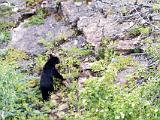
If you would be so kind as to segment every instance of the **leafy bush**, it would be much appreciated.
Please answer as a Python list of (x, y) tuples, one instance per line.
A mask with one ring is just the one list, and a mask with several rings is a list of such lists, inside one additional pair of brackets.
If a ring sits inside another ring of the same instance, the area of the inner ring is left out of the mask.
[(2, 60), (0, 60), (0, 92), (0, 119), (24, 119), (48, 119), (49, 115), (48, 116), (48, 112), (54, 105), (50, 102), (43, 103), (41, 97), (41, 96), (38, 90), (38, 86), (36, 85), (33, 86), (33, 82), (40, 83), (35, 81), (37, 81), (39, 79), (27, 77), (27, 75), (20, 73), (16, 70), (15, 69), (17, 65), (14, 63), (10, 62), (6, 62)]
[(159, 8), (160, 8), (160, 4), (154, 3), (156, 4), (152, 4), (154, 5), (152, 6), (154, 11), (157, 12), (158, 12)]
[(9, 41), (10, 37), (10, 32), (8, 31), (4, 31), (0, 32), (0, 44), (5, 42)]
[(159, 110), (159, 106), (160, 102), (158, 96), (159, 98), (160, 90), (160, 77), (158, 72), (156, 77), (149, 79), (147, 83), (143, 83), (140, 87), (134, 86), (130, 86), (128, 87), (120, 85), (115, 83), (116, 76), (118, 72), (119, 71), (123, 69), (129, 65), (131, 61), (130, 62), (131, 59), (126, 60), (126, 58), (121, 57), (116, 59), (118, 60), (109, 64), (108, 68), (105, 73), (102, 77), (93, 78), (89, 78), (85, 83), (85, 86), (81, 92), (80, 91), (79, 99), (77, 103), (78, 112), (72, 113), (74, 112), (70, 112), (70, 114), (66, 117), (69, 119), (77, 119), (82, 120), (86, 119), (103, 120), (127, 119), (127, 120), (132, 119), (140, 119), (144, 120), (145, 119), (149, 120), (153, 119), (154, 120), (158, 120), (159, 118), (160, 111)]
[(35, 59), (36, 65), (34, 66), (34, 70), (35, 72), (39, 72), (42, 71), (44, 65), (47, 60), (47, 57), (42, 55), (38, 55)]
[[(103, 71), (101, 77), (91, 77), (85, 81), (84, 87), (80, 89), (78, 86), (74, 85), (73, 90), (69, 92), (68, 97), (69, 95), (70, 109), (68, 113), (65, 117), (67, 119), (77, 119), (82, 120), (87, 119), (102, 120), (107, 119), (111, 120), (120, 119), (120, 120), (125, 119), (129, 120), (129, 119), (133, 120), (140, 119), (145, 120), (143, 119), (152, 120), (150, 119), (158, 120), (160, 112), (159, 108), (160, 100), (159, 101), (160, 88), (158, 87), (160, 84), (160, 71), (155, 74), (148, 72), (147, 68), (144, 68), (137, 63), (135, 63), (131, 57), (126, 57), (117, 55), (113, 52), (107, 52), (112, 49), (109, 48), (109, 43), (104, 39), (107, 43), (106, 44), (103, 42), (104, 47), (102, 46), (103, 51), (101, 55), (103, 55), (99, 61), (95, 61), (92, 66), (91, 69), (96, 72), (99, 71)], [(127, 83), (125, 84), (118, 84), (117, 77), (118, 73), (129, 66), (133, 66), (134, 64), (135, 70), (132, 74), (128, 74)], [(140, 86), (137, 83), (137, 79), (144, 78), (148, 82), (142, 82)], [(154, 55), (158, 57), (158, 54)], [(72, 111), (76, 110), (76, 112)]]
[(42, 10), (44, 9), (41, 9), (37, 11), (36, 14), (37, 15), (35, 15), (30, 18), (29, 19), (28, 24), (27, 22), (26, 26), (36, 25), (39, 25), (44, 24), (45, 20), (44, 22), (45, 18), (44, 20), (46, 13)]
[(8, 48), (7, 53), (5, 57), (5, 60), (9, 62), (23, 60), (23, 59), (27, 59), (30, 57), (27, 55), (28, 54), (23, 51), (16, 49), (9, 49)]
[(0, 22), (0, 44), (8, 41), (9, 39), (10, 41), (10, 34), (9, 29), (15, 25), (13, 22)]
[(12, 12), (12, 7), (8, 5), (0, 5), (0, 16), (7, 16), (11, 14)]
[(41, 0), (26, 0), (27, 6), (34, 6), (39, 3), (43, 1)]
[(146, 27), (136, 26), (137, 27), (132, 27), (134, 28), (130, 29), (129, 33), (128, 31), (129, 36), (134, 37), (138, 36), (142, 34), (143, 35), (147, 35), (151, 32), (151, 28), (150, 27)]
[(48, 50), (52, 49), (53, 48), (58, 46), (66, 41), (67, 39), (64, 33), (60, 33), (56, 38), (50, 41), (46, 41), (46, 40), (42, 38), (39, 40), (39, 44), (41, 44)]

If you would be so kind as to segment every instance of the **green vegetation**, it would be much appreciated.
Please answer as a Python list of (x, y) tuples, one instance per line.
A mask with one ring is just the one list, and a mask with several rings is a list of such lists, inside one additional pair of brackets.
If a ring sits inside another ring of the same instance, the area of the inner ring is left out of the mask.
[(44, 0), (26, 0), (27, 6), (34, 6), (39, 3), (43, 1)]
[[(0, 86), (0, 91), (1, 89), (0, 98), (0, 118), (9, 120), (15, 118), (13, 119), (18, 119), (25, 120), (26, 118), (29, 119), (38, 119), (40, 120), (49, 119), (48, 113), (50, 110), (50, 109), (54, 107), (54, 104), (51, 102), (47, 102), (43, 103), (41, 97), (40, 92), (38, 88), (39, 84), (39, 79), (33, 77), (31, 78), (27, 76), (27, 74), (22, 73), (18, 70), (15, 68), (18, 68), (18, 65), (15, 60), (15, 57), (13, 61), (9, 60), (9, 62), (7, 59), (12, 58), (11, 56), (15, 55), (13, 51), (11, 55), (10, 52), (11, 54), (10, 50), (8, 56), (6, 53), (6, 59), (2, 58), (4, 59), (0, 59), (0, 79), (1, 77)], [(16, 60), (20, 58), (23, 59), (24, 59), (23, 55), (21, 56), (18, 54)], [(23, 53), (21, 51), (18, 53)], [(19, 51), (17, 50), (16, 50), (17, 52)]]
[(6, 42), (10, 40), (10, 32), (8, 31), (2, 31), (0, 34), (0, 44)]
[[(159, 109), (160, 99), (159, 101), (160, 87), (160, 70), (155, 73), (150, 72), (148, 75), (147, 69), (140, 66), (140, 63), (134, 63), (131, 57), (116, 56), (114, 57), (114, 61), (111, 61), (109, 64), (103, 59), (95, 62), (92, 67), (95, 72), (99, 71), (103, 71), (102, 77), (91, 77), (87, 79), (82, 90), (79, 94), (78, 98), (73, 95), (76, 95), (79, 88), (78, 86), (73, 87), (73, 90), (68, 94), (72, 96), (70, 100), (70, 109), (69, 113), (66, 117), (66, 119), (91, 120), (89, 119), (102, 120), (128, 119), (126, 120), (133, 119), (138, 120), (140, 119), (145, 120), (143, 119), (152, 120), (150, 119), (158, 120), (160, 112)], [(119, 72), (129, 66), (133, 66), (137, 69), (133, 74), (128, 75), (127, 84), (115, 84), (118, 82), (116, 77)], [(142, 82), (142, 84), (138, 86), (136, 80), (142, 77), (148, 82)], [(78, 109), (77, 112), (73, 112), (74, 109)]]
[[(4, 21), (1, 20), (0, 23), (0, 44), (1, 44), (10, 40), (10, 33), (9, 29), (14, 26), (16, 25), (12, 22)], [(10, 6), (4, 5), (0, 5), (0, 16), (3, 17), (7, 17), (12, 14), (12, 7)]]
[(111, 62), (112, 58), (114, 58), (116, 55), (116, 53), (112, 47), (112, 45), (115, 43), (111, 41), (110, 43), (108, 38), (103, 37), (101, 41), (101, 46), (98, 50), (97, 56), (98, 60), (94, 62), (93, 63), (91, 67), (91, 70), (94, 72), (99, 72), (103, 73), (107, 68), (109, 63)]
[(36, 13), (36, 15), (35, 15), (30, 18), (29, 19), (28, 23), (26, 23), (26, 26), (39, 25), (44, 24), (45, 20), (44, 22), (46, 14), (44, 10), (42, 9), (38, 10)]
[(153, 58), (157, 60), (159, 60), (160, 58), (159, 52), (160, 50), (160, 43), (154, 44), (151, 43), (154, 42), (150, 39), (146, 39), (145, 42), (147, 47), (146, 52)]
[[(85, 82), (82, 89), (76, 81), (80, 73), (80, 64), (83, 58), (93, 54), (92, 47), (90, 44), (87, 44), (82, 48), (73, 47), (69, 49), (63, 49), (56, 47), (59, 43), (59, 42), (66, 37), (61, 37), (62, 39), (58, 39), (55, 43), (49, 43), (56, 46), (52, 50), (59, 53), (61, 64), (57, 66), (60, 70), (64, 77), (71, 82), (68, 86), (61, 88), (61, 94), (63, 97), (68, 99), (69, 107), (68, 113), (64, 114), (63, 118), (69, 120), (75, 119), (82, 120), (91, 120), (89, 119), (99, 120), (132, 119), (138, 120), (141, 119), (154, 120), (158, 120), (160, 112), (159, 110), (160, 106), (159, 93), (160, 95), (160, 69), (152, 68), (149, 73), (147, 68), (145, 68), (140, 65), (140, 63), (134, 62), (131, 56), (125, 57), (116, 53), (112, 47), (114, 43), (105, 38), (102, 38), (101, 48), (96, 52), (97, 59), (89, 59), (92, 64), (90, 70), (95, 73), (100, 77), (89, 77)], [(57, 107), (57, 103), (53, 100), (43, 103), (38, 86), (39, 88), (39, 78), (30, 77), (25, 73), (21, 72), (19, 66), (16, 61), (25, 60), (29, 59), (28, 55), (22, 51), (14, 49), (10, 49), (6, 51), (1, 51), (0, 68), (0, 87), (1, 91), (0, 96), (1, 103), (0, 104), (0, 114), (2, 119), (12, 119), (10, 118), (19, 119), (46, 119), (48, 120), (50, 116), (49, 112)], [(119, 84), (119, 82), (117, 79), (117, 74), (128, 67), (134, 67), (135, 71), (127, 75), (127, 83), (123, 84)], [(159, 59), (159, 55), (157, 51), (159, 48), (159, 46), (155, 47), (152, 46), (152, 40), (146, 38), (145, 42), (148, 46), (147, 53), (157, 60)], [(34, 60), (36, 64), (33, 71), (38, 73), (41, 71), (44, 64), (47, 58), (46, 54), (37, 56)], [(138, 85), (137, 82), (138, 79), (143, 79), (142, 84)], [(60, 87), (58, 82), (54, 81), (56, 82), (55, 88)], [(72, 112), (76, 109), (76, 112)]]
[(60, 52), (61, 65), (60, 66), (62, 71), (60, 72), (63, 73), (64, 73), (64, 77), (68, 79), (74, 80), (78, 77), (80, 70), (80, 65), (81, 61), (80, 58), (91, 54), (93, 52), (89, 49), (81, 49), (74, 47), (72, 47), (72, 48), (68, 50), (66, 49), (62, 49), (58, 52)]
[(2, 17), (10, 15), (12, 12), (12, 7), (11, 6), (1, 5), (0, 6), (0, 16), (4, 16)]
[(47, 59), (46, 56), (42, 55), (38, 55), (35, 59), (36, 66), (35, 64), (34, 68), (34, 72), (40, 73), (38, 72), (42, 71), (42, 69)]
[(0, 22), (0, 31), (2, 31), (10, 28), (14, 26), (15, 24), (12, 22)]
[[(112, 120), (119, 119), (146, 119), (148, 120), (153, 119), (158, 120), (159, 118), (159, 108), (158, 106), (160, 101), (156, 98), (159, 94), (159, 86), (160, 81), (155, 79), (152, 80), (147, 83), (145, 83), (139, 87), (135, 88), (131, 92), (129, 88), (123, 89), (119, 85), (115, 86), (113, 82), (114, 78), (112, 75), (107, 73), (107, 75), (101, 78), (94, 79), (90, 79), (86, 82), (84, 90), (82, 91), (80, 95), (80, 99), (78, 104), (79, 112), (70, 114), (70, 119), (98, 119), (96, 120), (103, 119), (103, 120), (108, 119)], [(81, 111), (83, 111), (81, 116)]]
[(138, 26), (131, 28), (129, 32), (128, 31), (128, 35), (131, 37), (134, 37), (138, 36), (142, 34), (143, 35), (148, 35), (151, 31), (150, 27), (145, 27)]
[(26, 53), (20, 50), (14, 49), (8, 49), (6, 52), (5, 61), (9, 62), (18, 61), (25, 59), (28, 59), (29, 57)]
[(65, 42), (67, 38), (66, 37), (64, 33), (60, 33), (56, 38), (50, 41), (47, 41), (43, 38), (42, 37), (39, 41), (39, 44), (41, 44), (48, 50), (52, 49), (52, 48), (56, 47)]
[[(70, 91), (68, 91), (68, 94), (70, 102), (70, 109), (66, 119), (72, 120), (76, 119), (81, 120), (88, 120), (92, 119), (97, 120), (103, 120), (128, 119), (126, 120), (133, 119), (138, 120), (140, 119), (145, 120), (143, 119), (152, 120), (150, 119), (158, 120), (160, 112), (159, 109), (160, 99), (159, 101), (160, 87), (160, 71), (154, 72), (156, 68), (152, 69), (148, 74), (148, 70), (140, 65), (140, 63), (135, 63), (131, 57), (126, 57), (120, 56), (115, 54), (113, 49), (111, 53), (106, 51), (111, 50), (108, 45), (110, 44), (107, 39), (103, 38), (102, 41), (102, 47), (100, 50), (102, 51), (99, 58), (102, 58), (98, 61), (95, 61), (91, 67), (94, 72), (101, 72), (102, 77), (91, 77), (87, 79), (82, 90), (78, 92), (80, 88), (74, 83)], [(122, 70), (130, 66), (136, 67), (133, 73), (127, 75), (127, 84), (118, 84), (117, 74)], [(138, 86), (137, 80), (143, 78), (142, 84)], [(154, 51), (153, 57), (158, 57), (159, 55)], [(78, 112), (73, 112), (75, 108)], [(80, 94), (76, 97), (77, 92)], [(112, 62), (111, 59), (115, 59)], [(148, 82), (144, 82), (145, 79)], [(147, 50), (151, 51), (150, 48)], [(158, 50), (157, 48), (154, 49)]]
[(153, 6), (153, 10), (157, 12), (158, 12), (158, 11), (160, 8), (160, 4), (155, 3)]
[[(143, 45), (146, 45), (144, 51), (148, 58), (150, 63), (152, 60), (154, 64), (146, 66), (133, 59), (133, 56), (127, 55), (125, 56), (118, 53), (113, 49), (115, 42), (110, 40), (109, 38), (103, 37), (99, 48), (94, 51), (94, 47), (87, 42), (83, 47), (79, 48), (73, 45), (72, 45), (65, 49), (64, 47), (60, 45), (68, 41), (66, 34), (60, 33), (54, 40), (48, 41), (43, 38), (39, 40), (39, 44), (43, 45), (46, 48), (47, 52), (36, 56), (31, 56), (21, 50), (11, 49), (0, 50), (0, 120), (27, 120), (47, 120), (51, 119), (57, 115), (54, 111), (56, 111), (60, 104), (66, 103), (69, 106), (68, 111), (63, 113), (63, 119), (70, 120), (160, 120), (160, 53), (160, 38), (147, 38), (143, 41)], [(40, 74), (49, 54), (47, 53), (52, 53), (59, 57), (61, 63), (56, 66), (66, 80), (66, 86), (61, 86), (54, 78), (54, 88), (59, 91), (52, 94), (50, 101), (43, 102), (39, 88), (39, 84)], [(16, 25), (12, 22), (0, 22), (0, 44), (10, 41), (10, 29)], [(139, 26), (137, 25), (129, 30), (126, 37), (133, 38), (141, 35), (142, 36), (146, 37), (151, 34), (152, 30), (150, 27)], [(44, 24), (47, 14), (42, 8), (36, 12), (36, 15), (32, 16), (26, 26)], [(118, 78), (119, 73), (129, 68), (134, 69), (133, 71), (128, 73), (125, 77), (126, 82), (121, 84)], [(0, 15), (5, 17), (11, 14), (11, 7), (3, 6), (0, 9)], [(84, 76), (85, 82), (80, 84), (80, 75), (88, 70), (92, 74), (88, 77)], [(27, 6), (32, 7), (43, 1), (41, 0), (27, 0)], [(80, 64), (84, 62), (89, 63), (89, 69), (83, 71)], [(27, 61), (31, 62), (29, 68), (23, 69), (21, 62)], [(153, 5), (153, 10), (157, 12), (159, 11), (159, 1)], [(128, 13), (127, 5), (120, 12), (129, 14)], [(133, 52), (137, 54), (140, 53), (141, 49), (136, 47)], [(56, 102), (55, 97), (59, 97)]]
[(1, 44), (10, 40), (10, 33), (9, 29), (15, 25), (13, 22), (0, 22), (0, 44)]

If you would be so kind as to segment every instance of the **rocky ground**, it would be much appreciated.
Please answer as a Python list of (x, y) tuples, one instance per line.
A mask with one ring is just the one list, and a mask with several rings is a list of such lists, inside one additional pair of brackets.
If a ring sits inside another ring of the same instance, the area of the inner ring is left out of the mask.
[[(138, 1), (137, 3), (133, 0), (126, 2), (125, 1), (120, 3), (115, 1), (109, 1), (105, 2), (96, 0), (91, 2), (87, 5), (81, 2), (74, 2), (70, 0), (68, 1), (61, 1), (57, 6), (55, 1), (49, 0), (37, 2), (34, 6), (26, 6), (26, 3), (21, 1), (16, 0), (14, 1), (2, 1), (0, 6), (11, 6), (11, 12), (5, 14), (12, 14), (10, 15), (5, 15), (5, 17), (1, 17), (0, 21), (4, 21), (14, 22), (15, 24), (11, 30), (11, 34), (12, 39), (9, 44), (13, 47), (23, 50), (31, 54), (39, 54), (44, 52), (43, 46), (38, 45), (39, 40), (43, 38), (47, 41), (53, 40), (54, 39), (62, 34), (67, 38), (81, 36), (85, 37), (85, 41), (89, 42), (94, 46), (99, 47), (100, 41), (103, 36), (108, 37), (118, 42), (115, 48), (119, 51), (123, 51), (128, 52), (136, 48), (144, 38), (149, 36), (130, 36), (126, 35), (130, 28), (137, 25), (152, 26), (154, 27), (154, 21), (158, 20), (158, 14), (152, 12), (152, 8), (150, 8), (152, 2), (142, 1)], [(35, 12), (40, 8), (44, 8), (48, 15), (45, 16), (44, 24), (25, 27), (24, 25), (30, 17), (36, 14)], [(56, 18), (60, 16), (62, 18)], [(154, 37), (153, 35), (150, 37)]]
[[(24, 51), (32, 57), (44, 54), (45, 53), (52, 53), (56, 54), (60, 56), (61, 53), (56, 51), (53, 47), (56, 47), (52, 44), (50, 47), (47, 43), (53, 43), (55, 39), (59, 48), (71, 49), (71, 47), (82, 48), (87, 44), (91, 45), (95, 51), (99, 50), (101, 47), (101, 41), (103, 37), (107, 38), (111, 42), (115, 42), (111, 47), (120, 54), (127, 56), (131, 55), (133, 59), (139, 63), (144, 67), (148, 68), (150, 66), (158, 65), (160, 61), (153, 61), (147, 54), (146, 50), (148, 46), (145, 42), (147, 38), (154, 40), (159, 38), (159, 34), (160, 26), (156, 23), (160, 21), (159, 10), (157, 7), (153, 8), (153, 4), (157, 1), (151, 0), (122, 0), (120, 3), (119, 0), (93, 0), (87, 4), (83, 1), (78, 2), (71, 0), (59, 0), (59, 2), (52, 0), (37, 0), (37, 2), (28, 2), (24, 0), (1, 0), (0, 2), (1, 10), (0, 15), (4, 17), (0, 17), (0, 23), (5, 23), (9, 24), (12, 23), (12, 25), (6, 27), (10, 33), (10, 40), (6, 43), (2, 42), (1, 46), (1, 50), (12, 48)], [(55, 115), (59, 118), (68, 108), (67, 99), (63, 99), (59, 91), (50, 98), (57, 103), (57, 108), (51, 111), (51, 115)], [(84, 71), (79, 75), (78, 81), (83, 88), (83, 83), (88, 76), (92, 76), (90, 72), (86, 72), (90, 67), (90, 61), (86, 60), (91, 58), (82, 58), (80, 66), (80, 71)], [(128, 74), (133, 72), (136, 69), (130, 65), (129, 67), (122, 71), (118, 73), (117, 78), (120, 83), (126, 83), (125, 79)], [(26, 70), (30, 69), (29, 65), (35, 63), (31, 59), (30, 62), (26, 61), (22, 61), (22, 67), (26, 66)], [(154, 41), (150, 46), (158, 46), (160, 42)], [(3, 35), (4, 34), (0, 34), (0, 41), (3, 41), (5, 39)], [(136, 82), (141, 83), (141, 79)], [(39, 74), (34, 75), (39, 77)], [(47, 49), (52, 48), (54, 49)]]

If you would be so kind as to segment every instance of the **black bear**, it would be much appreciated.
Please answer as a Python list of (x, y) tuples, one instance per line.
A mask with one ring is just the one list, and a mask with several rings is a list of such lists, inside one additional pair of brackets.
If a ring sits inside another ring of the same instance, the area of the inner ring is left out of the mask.
[(40, 83), (40, 89), (42, 93), (43, 100), (48, 100), (51, 92), (53, 91), (53, 76), (62, 80), (63, 80), (63, 76), (59, 74), (59, 73), (56, 68), (55, 65), (60, 63), (60, 61), (58, 57), (54, 56), (51, 54), (50, 55), (50, 56), (48, 60), (44, 66), (43, 69), (41, 76)]

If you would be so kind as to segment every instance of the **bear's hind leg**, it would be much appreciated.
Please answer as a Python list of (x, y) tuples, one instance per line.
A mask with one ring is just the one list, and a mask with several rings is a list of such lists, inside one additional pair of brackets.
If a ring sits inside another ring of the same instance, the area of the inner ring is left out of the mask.
[(45, 88), (41, 89), (42, 93), (42, 96), (43, 100), (48, 100), (49, 98), (49, 93), (48, 89), (43, 89)]

